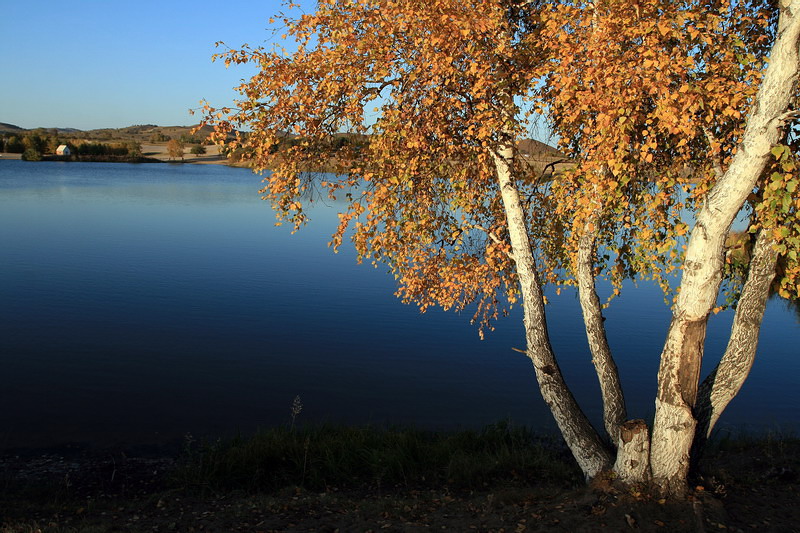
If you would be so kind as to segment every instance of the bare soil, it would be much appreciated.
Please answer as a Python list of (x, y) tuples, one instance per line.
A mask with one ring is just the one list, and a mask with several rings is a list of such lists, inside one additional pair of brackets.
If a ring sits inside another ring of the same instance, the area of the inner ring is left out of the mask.
[(191, 154), (190, 150), (193, 145), (187, 144), (184, 149), (184, 154), (183, 159), (174, 159), (170, 158), (167, 150), (166, 143), (141, 143), (143, 157), (167, 161), (201, 164), (226, 164), (227, 159), (219, 153), (219, 147), (215, 145), (205, 146), (207, 153), (200, 155)]

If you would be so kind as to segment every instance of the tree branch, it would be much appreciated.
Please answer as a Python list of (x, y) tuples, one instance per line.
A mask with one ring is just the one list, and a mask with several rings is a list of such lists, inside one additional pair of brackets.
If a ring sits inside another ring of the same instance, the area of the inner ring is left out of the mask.
[(505, 211), (517, 275), (519, 280), (526, 336), (527, 353), (533, 364), (542, 397), (549, 407), (564, 438), (585, 476), (590, 479), (611, 466), (612, 460), (609, 452), (576, 401), (565, 381), (553, 352), (547, 328), (543, 295), (527, 231), (524, 212), (521, 206), (517, 184), (512, 174), (513, 150), (511, 146), (501, 146), (494, 153), (496, 172)]
[(798, 42), (800, 38), (800, 0), (792, 0), (781, 9), (777, 36), (771, 51), (769, 62), (747, 119), (746, 127), (729, 166), (708, 194), (707, 201), (699, 211), (686, 250), (680, 288), (661, 358), (658, 377), (658, 389), (652, 438), (651, 463), (653, 478), (657, 486), (665, 493), (683, 493), (686, 489), (686, 481), (697, 424), (694, 411), (697, 397), (707, 321), (718, 295), (722, 277), (725, 238), (734, 219), (770, 160), (770, 150), (779, 140), (781, 132), (775, 126), (774, 119), (785, 114), (795, 99), (798, 76)]
[(770, 290), (771, 285), (776, 273), (777, 253), (774, 247), (775, 242), (770, 235), (770, 231), (762, 229), (758, 234), (745, 283), (735, 313), (729, 340), (726, 350), (718, 365), (703, 382), (699, 388), (695, 414), (698, 422), (695, 451), (700, 451), (723, 411), (738, 392), (749, 374), (755, 358), (759, 332)]
[[(714, 154), (712, 158), (713, 164), (713, 169), (717, 179), (723, 178), (724, 173), (719, 155), (720, 154)], [(716, 137), (708, 128), (704, 126), (703, 131), (709, 144), (709, 148), (712, 148), (715, 144), (719, 145), (720, 143)]]
[[(499, 238), (495, 233), (479, 225), (474, 224), (470, 224), (465, 226), (465, 228), (470, 229), (474, 229), (479, 230), (483, 232), (494, 242), (499, 245), (507, 245), (508, 243)], [(514, 257), (513, 253), (506, 251), (503, 252), (513, 261)]]
[(617, 367), (615, 363), (607, 340), (602, 313), (602, 306), (597, 295), (593, 271), (597, 230), (597, 215), (590, 217), (584, 225), (584, 232), (580, 239), (576, 267), (576, 277), (578, 282), (579, 296), (588, 343), (592, 354), (592, 359), (600, 385), (604, 411), (603, 415), (605, 428), (612, 442), (616, 444), (619, 439), (621, 425), (625, 422), (627, 415), (623, 393)]

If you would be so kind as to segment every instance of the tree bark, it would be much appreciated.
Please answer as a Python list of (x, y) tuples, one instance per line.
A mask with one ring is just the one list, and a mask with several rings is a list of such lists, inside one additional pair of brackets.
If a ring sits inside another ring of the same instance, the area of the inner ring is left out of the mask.
[(494, 155), (495, 166), (507, 220), (513, 255), (520, 286), (528, 355), (532, 362), (543, 399), (547, 403), (568, 446), (585, 476), (590, 479), (611, 465), (612, 459), (609, 452), (579, 406), (565, 382), (552, 350), (547, 329), (543, 295), (528, 236), (524, 212), (521, 206), (518, 189), (511, 170), (513, 151), (511, 147), (500, 147)]
[(775, 241), (771, 237), (768, 230), (761, 230), (758, 234), (751, 258), (748, 272), (735, 313), (729, 340), (726, 350), (717, 367), (704, 381), (699, 389), (695, 415), (698, 422), (694, 456), (698, 456), (721, 414), (730, 402), (738, 393), (749, 374), (755, 358), (761, 324), (769, 295), (771, 285), (776, 273), (777, 252), (774, 248)]
[(650, 476), (650, 465), (649, 461), (650, 443), (648, 428), (644, 420), (637, 419), (625, 422), (620, 427), (616, 461), (613, 469), (618, 479), (625, 484), (631, 484), (646, 483)]
[(766, 70), (741, 141), (729, 167), (711, 191), (703, 208), (698, 212), (687, 248), (680, 290), (660, 362), (651, 454), (651, 465), (654, 482), (663, 493), (679, 495), (685, 493), (691, 448), (697, 424), (693, 414), (697, 393), (708, 316), (716, 301), (722, 277), (723, 245), (731, 223), (758, 179), (771, 155), (770, 150), (779, 139), (782, 120), (793, 98), (798, 68), (798, 37), (800, 30), (800, 0), (793, 0), (789, 3), (783, 0), (777, 36), (772, 49), (769, 66)]
[(600, 387), (603, 404), (604, 427), (612, 443), (618, 443), (620, 436), (620, 427), (625, 421), (627, 415), (622, 388), (617, 367), (615, 363), (607, 340), (602, 313), (602, 306), (597, 295), (593, 271), (596, 239), (596, 217), (591, 217), (584, 226), (584, 232), (579, 242), (576, 270), (576, 276), (578, 283), (579, 296), (587, 338)]

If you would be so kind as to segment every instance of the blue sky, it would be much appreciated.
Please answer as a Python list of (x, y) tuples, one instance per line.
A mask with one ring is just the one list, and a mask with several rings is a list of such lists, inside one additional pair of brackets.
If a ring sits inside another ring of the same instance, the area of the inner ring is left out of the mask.
[[(223, 63), (211, 63), (215, 41), (222, 41), (233, 47), (246, 43), (270, 45), (277, 38), (269, 27), (269, 18), (285, 9), (280, 0), (231, 0), (224, 2), (170, 0), (127, 2), (76, 0), (72, 2), (32, 0), (4, 2), (0, 33), (0, 121), (26, 128), (47, 127), (70, 127), (82, 129), (129, 126), (134, 124), (187, 125), (197, 123), (198, 117), (189, 115), (188, 109), (197, 107), (202, 98), (217, 106), (229, 105), (235, 96), (234, 85), (254, 72), (251, 68), (233, 66), (226, 70)], [(308, 0), (300, 3), (311, 9), (316, 2)]]

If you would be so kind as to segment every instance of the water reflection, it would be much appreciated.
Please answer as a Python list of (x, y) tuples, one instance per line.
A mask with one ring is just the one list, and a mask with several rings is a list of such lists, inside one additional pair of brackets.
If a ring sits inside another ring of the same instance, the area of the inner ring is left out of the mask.
[(771, 298), (773, 300), (777, 300), (781, 301), (785, 304), (787, 309), (795, 315), (796, 322), (800, 325), (800, 299), (786, 300), (781, 298), (774, 294)]
[[(312, 208), (312, 223), (293, 237), (288, 228), (274, 228), (274, 215), (259, 197), (260, 179), (243, 169), (200, 166), (32, 163), (0, 161), (0, 405), (0, 447), (70, 441), (139, 442), (179, 438), (186, 434), (225, 434), (289, 422), (292, 398), (300, 394), (305, 405), (299, 421), (399, 424), (411, 423), (432, 428), (479, 427), (506, 417), (539, 429), (554, 429), (548, 410), (539, 397), (529, 360), (510, 349), (524, 346), (521, 317), (517, 309), (482, 343), (466, 315), (433, 311), (423, 315), (393, 298), (394, 280), (382, 270), (356, 265), (350, 248), (333, 255), (326, 245), (337, 219), (335, 209)], [(723, 424), (798, 424), (796, 377), (800, 372), (796, 349), (800, 334), (796, 310), (789, 312), (782, 301), (770, 301), (753, 375), (724, 417)], [(651, 416), (658, 358), (670, 317), (659, 288), (646, 284), (626, 290), (607, 312), (608, 340), (616, 353), (632, 416)], [(568, 291), (548, 306), (553, 341), (566, 375), (592, 419), (599, 422), (598, 393), (575, 294)], [(730, 326), (730, 312), (713, 319), (708, 336), (707, 371), (724, 348)]]

